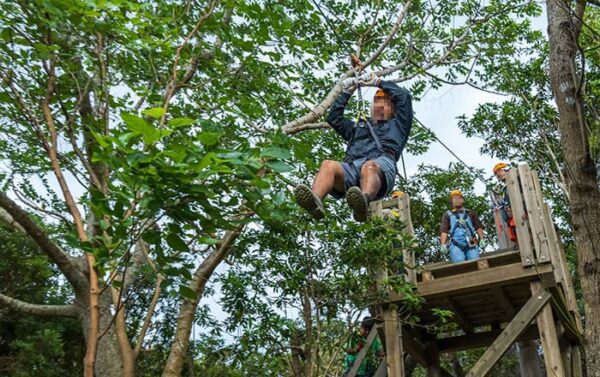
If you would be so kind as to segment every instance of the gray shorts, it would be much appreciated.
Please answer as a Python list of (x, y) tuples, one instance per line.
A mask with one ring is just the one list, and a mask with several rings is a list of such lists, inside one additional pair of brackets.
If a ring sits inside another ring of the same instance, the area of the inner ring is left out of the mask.
[[(384, 177), (379, 191), (377, 194), (375, 200), (380, 199), (389, 194), (393, 189), (397, 172), (396, 163), (390, 157), (383, 155), (372, 160), (378, 165), (382, 172)], [(344, 191), (346, 191), (353, 186), (360, 186), (360, 173), (362, 165), (368, 160), (365, 158), (352, 161), (352, 163), (340, 162), (344, 172)], [(345, 192), (339, 192), (334, 188), (330, 194), (335, 198), (340, 199), (345, 196)]]

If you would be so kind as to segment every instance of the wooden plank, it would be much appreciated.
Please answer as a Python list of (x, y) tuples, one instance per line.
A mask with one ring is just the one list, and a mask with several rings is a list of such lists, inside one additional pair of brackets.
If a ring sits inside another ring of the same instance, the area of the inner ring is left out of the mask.
[[(409, 234), (414, 236), (414, 230), (411, 218), (410, 209), (410, 199), (408, 195), (404, 194), (398, 198), (398, 207), (399, 217), (405, 226), (404, 233)], [(416, 262), (414, 250), (404, 249), (403, 252), (403, 257), (404, 263), (407, 269), (407, 280), (415, 285), (417, 281), (416, 274)]]
[[(577, 330), (582, 334), (584, 330), (577, 302), (575, 290), (571, 274), (569, 270), (566, 256), (563, 243), (554, 226), (552, 229), (552, 234), (558, 248), (558, 253), (557, 255), (564, 279), (563, 282), (568, 309), (573, 313), (575, 321), (577, 325)], [(548, 210), (548, 214), (550, 214), (549, 209)]]
[(445, 302), (445, 307), (450, 310), (454, 313), (453, 319), (455, 323), (459, 325), (462, 330), (467, 334), (470, 334), (474, 332), (473, 327), (465, 320), (464, 316), (458, 306), (453, 302), (451, 298), (446, 297)]
[(583, 332), (579, 331), (572, 312), (569, 311), (563, 291), (557, 287), (548, 288), (553, 295), (552, 305), (561, 321), (561, 332), (566, 339), (575, 344), (583, 344), (584, 338)]
[(512, 305), (501, 287), (496, 287), (491, 290), (493, 295), (495, 299), (499, 304), (506, 315), (509, 319), (514, 317), (515, 313), (514, 307)]
[(428, 344), (427, 350), (430, 356), (430, 362), (427, 368), (427, 377), (441, 377), (441, 370), (440, 355), (436, 338), (435, 339), (435, 335)]
[(427, 271), (433, 274), (436, 278), (441, 277), (463, 274), (467, 272), (471, 272), (479, 269), (479, 264), (486, 261), (491, 268), (514, 263), (520, 261), (520, 255), (518, 251), (506, 251), (502, 252), (486, 253), (484, 256), (477, 260), (472, 260), (456, 263), (444, 262), (440, 262), (423, 266), (423, 272)]
[[(497, 286), (510, 285), (519, 282), (540, 278), (548, 279), (547, 284), (552, 286), (553, 276), (552, 266), (548, 264), (538, 266), (537, 268), (525, 268), (519, 263), (515, 263), (510, 265), (502, 266), (487, 270), (476, 271), (456, 276), (441, 278), (425, 283), (419, 283), (417, 286), (417, 291), (419, 295), (428, 299), (432, 296), (441, 295), (456, 295), (469, 292), (481, 290), (486, 290)], [(391, 291), (388, 296), (391, 301), (400, 301), (402, 296)]]
[(522, 266), (529, 266), (533, 265), (535, 261), (532, 244), (532, 240), (529, 231), (529, 223), (526, 217), (526, 213), (523, 204), (523, 196), (520, 189), (518, 170), (516, 169), (512, 169), (507, 172), (507, 177), (506, 181), (508, 194), (510, 199), (512, 213), (516, 224), (517, 239), (521, 256)]
[[(531, 177), (537, 202), (539, 207), (539, 211), (542, 216), (542, 220), (544, 215), (544, 208), (548, 206), (544, 201), (543, 194), (537, 172), (531, 169)], [(548, 260), (552, 257), (552, 253), (551, 249), (553, 246), (556, 247), (551, 236), (552, 229), (549, 229), (546, 224), (542, 221), (543, 228), (545, 236), (545, 248), (542, 248), (540, 260), (544, 257), (544, 260)], [(551, 228), (553, 228), (553, 224), (550, 219)]]
[[(438, 339), (439, 349), (441, 353), (449, 353), (484, 347), (491, 345), (498, 337), (502, 331), (500, 330), (493, 330), (484, 332)], [(516, 342), (538, 339), (539, 335), (537, 326), (531, 325), (518, 336)]]
[(402, 330), (402, 338), (403, 346), (404, 350), (412, 356), (416, 362), (425, 367), (427, 367), (428, 363), (427, 352), (426, 354), (425, 346), (415, 339), (415, 336), (403, 327)]
[(524, 307), (518, 313), (512, 321), (507, 326), (467, 374), (466, 377), (482, 377), (486, 375), (501, 357), (516, 340), (521, 333), (526, 329), (536, 316), (547, 304), (551, 296), (550, 292), (544, 291), (535, 293)]
[(572, 350), (572, 367), (573, 377), (583, 377), (582, 359), (581, 354), (581, 346), (574, 346)]
[(526, 163), (518, 167), (521, 185), (525, 202), (525, 207), (532, 235), (534, 247), (534, 258), (535, 263), (546, 263), (550, 261), (547, 238), (542, 223), (542, 215), (533, 183), (532, 173)]
[(352, 366), (347, 375), (347, 377), (355, 377), (371, 346), (378, 334), (378, 329), (379, 325), (375, 325), (377, 326), (373, 326), (366, 339), (365, 344), (358, 354)]
[(386, 309), (383, 313), (384, 326), (386, 349), (385, 353), (387, 362), (387, 375), (391, 377), (404, 377), (404, 357), (402, 340), (400, 335), (401, 327), (400, 323), (398, 320), (398, 314), (396, 310)]
[[(565, 373), (561, 357), (557, 333), (551, 307), (549, 303), (542, 308), (536, 318), (537, 323), (544, 354), (544, 360), (546, 368), (546, 372), (548, 376), (564, 377)], [(548, 291), (543, 290), (541, 283), (537, 281), (531, 282), (531, 290), (533, 295), (537, 296), (541, 294), (549, 294)]]
[(387, 366), (386, 361), (384, 358), (380, 363), (378, 368), (374, 376), (375, 377), (386, 377), (387, 375)]

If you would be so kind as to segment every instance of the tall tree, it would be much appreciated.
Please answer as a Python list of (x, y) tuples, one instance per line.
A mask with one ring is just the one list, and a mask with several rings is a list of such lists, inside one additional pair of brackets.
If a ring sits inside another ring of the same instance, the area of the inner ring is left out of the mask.
[(589, 377), (600, 377), (600, 343), (597, 339), (600, 335), (600, 191), (597, 167), (592, 155), (589, 138), (590, 130), (585, 116), (584, 87), (584, 67), (579, 67), (577, 58), (585, 59), (579, 45), (579, 38), (583, 24), (586, 0), (575, 1), (573, 10), (572, 3), (559, 0), (547, 0), (549, 48), (549, 75), (556, 104), (558, 109), (562, 148), (564, 156), (566, 182), (570, 200), (570, 211), (577, 250), (578, 267), (585, 306), (585, 344), (587, 371)]

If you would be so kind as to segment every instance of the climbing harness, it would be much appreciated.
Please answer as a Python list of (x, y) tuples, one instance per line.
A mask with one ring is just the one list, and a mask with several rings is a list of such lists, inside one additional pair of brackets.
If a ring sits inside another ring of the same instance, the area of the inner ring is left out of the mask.
[[(454, 212), (449, 210), (447, 213), (449, 217), (451, 224), (449, 237), (452, 244), (460, 249), (464, 252), (466, 252), (470, 249), (474, 248), (477, 244), (474, 242), (475, 236), (475, 230), (467, 211), (467, 210), (456, 211)], [(466, 244), (459, 242), (455, 236), (455, 233), (458, 228), (461, 228), (465, 232), (467, 237)]]

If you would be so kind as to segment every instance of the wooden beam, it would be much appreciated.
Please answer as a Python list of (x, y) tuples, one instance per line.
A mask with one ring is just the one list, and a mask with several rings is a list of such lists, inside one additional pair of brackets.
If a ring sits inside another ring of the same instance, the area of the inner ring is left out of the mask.
[(416, 362), (425, 367), (429, 364), (426, 351), (425, 346), (415, 339), (415, 336), (405, 328), (402, 328), (402, 335), (403, 349), (407, 352), (413, 357)]
[(572, 350), (572, 365), (573, 377), (583, 377), (582, 359), (581, 354), (581, 346), (574, 346)]
[(550, 292), (544, 291), (535, 293), (502, 332), (467, 374), (466, 377), (481, 377), (485, 376), (514, 342), (523, 331), (527, 328), (534, 318), (547, 304), (551, 296)]
[[(509, 265), (501, 266), (484, 270), (475, 271), (459, 275), (440, 278), (427, 282), (422, 282), (417, 285), (417, 293), (426, 299), (430, 299), (436, 296), (444, 296), (460, 294), (480, 290), (489, 289), (498, 286), (509, 285), (515, 283), (528, 281), (541, 278), (545, 280), (545, 285), (554, 285), (554, 280), (552, 266), (548, 264), (541, 265), (535, 268), (525, 268), (519, 263), (514, 263)], [(394, 292), (390, 292), (388, 295), (390, 301), (401, 301), (403, 296)]]
[(548, 289), (553, 295), (553, 299), (551, 302), (552, 306), (555, 310), (564, 326), (562, 325), (561, 332), (566, 339), (573, 344), (583, 344), (584, 340), (584, 336), (583, 333), (578, 331), (578, 327), (574, 317), (574, 313), (570, 312), (567, 306), (563, 291), (557, 287), (552, 287)]
[(527, 164), (523, 164), (518, 167), (521, 184), (523, 191), (523, 196), (525, 201), (528, 218), (532, 234), (534, 246), (534, 254), (536, 263), (548, 263), (551, 261), (547, 237), (542, 222), (542, 216), (541, 207), (544, 202), (540, 202), (541, 197), (541, 193), (537, 194), (534, 183), (533, 173)]
[(451, 310), (454, 314), (453, 318), (456, 324), (458, 324), (463, 331), (467, 334), (470, 334), (474, 332), (473, 328), (466, 320), (463, 314), (456, 304), (453, 301), (449, 296), (444, 299), (444, 303), (447, 309)]
[(379, 325), (373, 326), (368, 335), (365, 344), (358, 354), (349, 372), (348, 373), (347, 377), (355, 377), (370, 348), (378, 333), (378, 329)]
[(523, 204), (523, 196), (520, 189), (518, 170), (516, 169), (512, 169), (508, 171), (506, 181), (508, 194), (510, 199), (512, 213), (516, 224), (516, 228), (517, 238), (523, 266), (529, 266), (533, 265), (535, 261), (531, 237), (529, 231), (529, 223), (526, 217), (526, 213)]
[[(537, 222), (541, 225), (542, 229), (540, 242), (541, 244), (541, 248), (538, 252), (538, 263), (542, 263), (549, 262), (552, 258), (550, 249), (553, 245), (550, 233), (548, 233), (545, 225), (544, 224), (544, 195), (542, 192), (542, 186), (540, 185), (540, 181), (537, 174), (534, 170), (530, 170), (531, 183), (533, 187), (533, 193), (535, 196), (535, 200), (537, 203), (536, 213), (538, 214)], [(529, 166), (526, 165), (529, 170)]]
[(514, 307), (513, 307), (505, 293), (502, 287), (493, 287), (491, 291), (496, 300), (500, 305), (502, 309), (506, 314), (508, 319), (512, 319), (514, 317), (515, 313)]
[(400, 336), (401, 332), (401, 325), (398, 319), (398, 314), (396, 310), (391, 308), (389, 308), (383, 311), (384, 330), (385, 334), (387, 369), (387, 375), (390, 377), (404, 377), (404, 356), (402, 340)]
[[(493, 330), (484, 332), (438, 339), (440, 353), (447, 353), (467, 350), (489, 346), (494, 342), (502, 332), (502, 330)], [(539, 335), (536, 325), (531, 325), (519, 335), (516, 340), (517, 342), (538, 339)]]
[[(411, 218), (410, 209), (410, 199), (408, 195), (404, 194), (398, 198), (398, 207), (399, 217), (405, 226), (404, 233), (407, 234), (414, 235), (414, 230)], [(405, 249), (403, 251), (403, 258), (407, 273), (406, 277), (409, 282), (416, 284), (417, 280), (416, 275), (416, 261), (414, 251), (415, 250)]]
[(440, 355), (436, 338), (435, 339), (435, 335), (428, 344), (427, 349), (430, 356), (431, 361), (427, 368), (427, 377), (441, 377), (441, 370)]
[[(551, 307), (549, 303), (544, 306), (537, 316), (536, 320), (540, 334), (540, 338), (543, 349), (547, 375), (551, 376), (564, 377), (565, 373), (561, 357), (557, 333)], [(541, 283), (537, 281), (531, 282), (531, 290), (533, 295), (535, 296), (548, 293), (548, 291), (543, 290)]]

